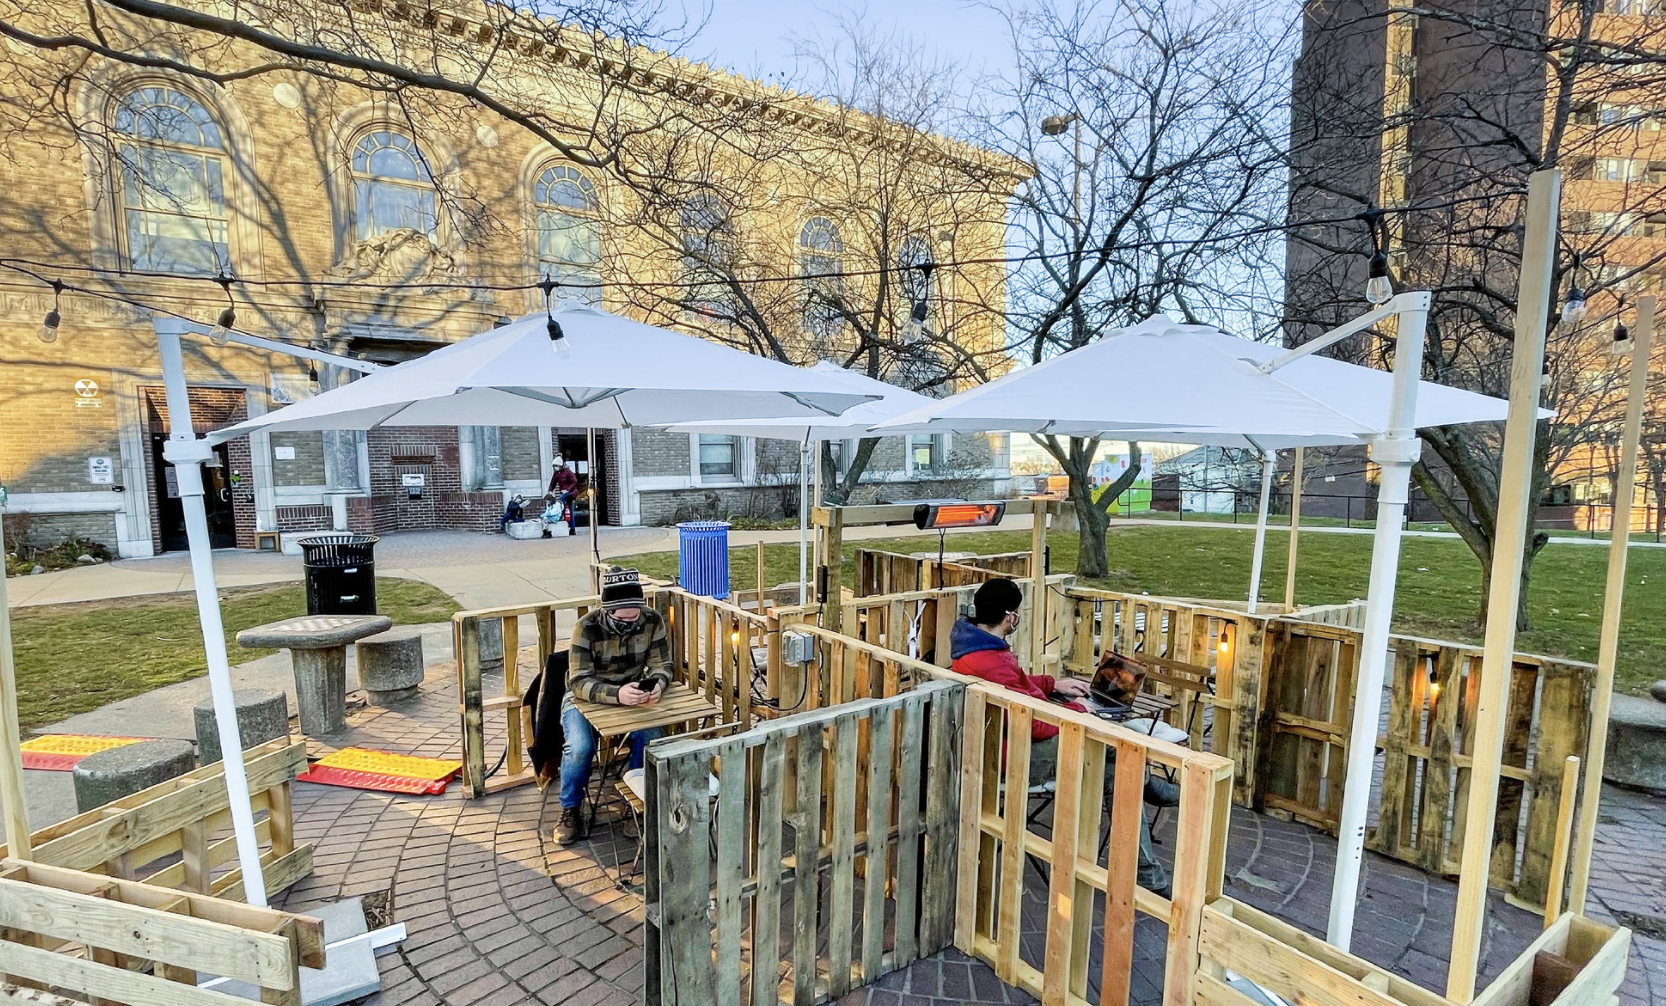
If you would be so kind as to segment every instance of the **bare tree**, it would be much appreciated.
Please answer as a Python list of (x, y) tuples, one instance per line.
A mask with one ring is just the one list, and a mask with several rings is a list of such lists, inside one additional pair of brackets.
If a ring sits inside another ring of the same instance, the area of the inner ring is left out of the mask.
[[(1617, 420), (1623, 374), (1607, 356), (1608, 332), (1638, 292), (1658, 286), (1666, 248), (1648, 238), (1666, 235), (1666, 149), (1653, 151), (1666, 112), (1642, 102), (1666, 75), (1659, 53), (1663, 26), (1655, 19), (1603, 16), (1597, 0), (1564, 4), (1516, 3), (1371, 10), (1339, 1), (1310, 5), (1306, 45), (1295, 73), (1287, 335), (1300, 342), (1360, 310), (1370, 243), (1356, 213), (1384, 207), (1391, 271), (1396, 286), (1433, 291), (1424, 372), (1432, 380), (1499, 396), (1507, 395), (1527, 176), (1552, 165), (1564, 171), (1563, 236), (1555, 271), (1558, 296), (1547, 351), (1546, 405), (1559, 415), (1541, 424), (1535, 450), (1533, 508), (1556, 479), (1588, 477), (1603, 464), (1597, 445)], [(1480, 561), (1484, 587), (1493, 570), (1501, 431), (1494, 425), (1420, 430), (1426, 453), (1413, 478)], [(1531, 563), (1549, 540), (1541, 531), (1525, 547), (1518, 625), (1526, 629)], [(1386, 359), (1393, 342), (1364, 335), (1343, 349), (1344, 357)], [(1591, 306), (1583, 322), (1561, 313), (1562, 297), (1578, 286)]]
[[(1230, 328), (1268, 329), (1261, 263), (1271, 251), (1282, 193), (1282, 119), (1287, 43), (1262, 29), (1273, 20), (1252, 5), (1174, 5), (1155, 0), (1005, 7), (1015, 58), (1013, 78), (988, 87), (989, 105), (980, 115), (985, 142), (1033, 166), (1034, 176), (1018, 189), (1009, 251), (1023, 263), (1011, 273), (1005, 299), (1011, 353), (1032, 362), (1081, 347), (1128, 324), (1165, 311)], [(1047, 436), (1038, 440), (1066, 472), (1081, 535), (1077, 572), (1085, 576), (1105, 576), (1108, 510), (1140, 473), (1140, 446), (1130, 445), (1133, 464), (1096, 501), (1089, 475), (1100, 441)]]
[[(951, 391), (959, 381), (984, 378), (1001, 348), (997, 316), (988, 309), (1004, 278), (1001, 256), (1006, 199), (1023, 166), (943, 135), (956, 109), (958, 70), (903, 37), (878, 34), (858, 17), (837, 21), (830, 36), (798, 43), (809, 90), (833, 110), (820, 129), (787, 131), (766, 121), (749, 130), (732, 130), (714, 145), (704, 124), (662, 132), (663, 162), (683, 161), (675, 170), (662, 170), (619, 224), (649, 241), (639, 269), (668, 279), (633, 291), (635, 305), (651, 318), (697, 329), (709, 338), (798, 365), (826, 358), (871, 377), (930, 394)], [(864, 475), (878, 440), (862, 438), (827, 495), (846, 500)]]

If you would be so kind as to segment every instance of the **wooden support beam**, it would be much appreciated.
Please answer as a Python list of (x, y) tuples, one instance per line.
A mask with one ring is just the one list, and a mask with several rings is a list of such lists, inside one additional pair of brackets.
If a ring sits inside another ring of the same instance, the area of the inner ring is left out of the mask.
[[(22, 859), (32, 858), (31, 833), (28, 823), (23, 787), (23, 772), (20, 747), (21, 743), (11, 628), (4, 571), (0, 569), (0, 817), (4, 824), (10, 856)], [(0, 527), (0, 556), (5, 554), (3, 527)]]
[(1569, 889), (1569, 910), (1581, 914), (1585, 908), (1606, 753), (1606, 747), (1624, 589), (1637, 460), (1645, 393), (1648, 383), (1656, 298), (1649, 294), (1639, 298), (1633, 342), (1628, 399), (1612, 512), (1615, 516), (1611, 534), (1588, 743), (1585, 765), (1584, 799), (1580, 807), (1573, 856), (1573, 871)]
[(842, 550), (843, 508), (835, 507), (817, 510), (818, 516), (825, 515), (825, 521), (822, 525), (825, 545), (823, 559), (826, 571), (826, 595), (823, 599), (822, 625), (832, 631), (841, 633), (843, 622), (842, 590), (843, 585)]
[(1506, 424), (1479, 696), (1467, 817), (1446, 994), (1455, 1003), (1466, 1004), (1473, 1000), (1485, 913), (1504, 737), (1503, 728), (1509, 694), (1530, 496), (1547, 323), (1551, 299), (1561, 187), (1560, 171), (1551, 168), (1530, 176), (1520, 284), (1517, 297), (1508, 416)]

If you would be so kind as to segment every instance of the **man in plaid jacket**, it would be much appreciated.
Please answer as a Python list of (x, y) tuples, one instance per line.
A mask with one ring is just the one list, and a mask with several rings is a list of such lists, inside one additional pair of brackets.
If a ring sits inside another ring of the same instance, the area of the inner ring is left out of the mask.
[[(660, 613), (647, 606), (637, 570), (616, 568), (603, 574), (600, 608), (585, 615), (575, 627), (571, 641), (567, 685), (560, 715), (564, 735), (560, 768), (560, 796), (563, 809), (555, 834), (559, 844), (567, 845), (585, 838), (587, 827), (580, 811), (599, 736), (573, 702), (574, 697), (595, 703), (635, 706), (655, 704), (673, 679), (667, 630)], [(641, 768), (646, 745), (663, 734), (662, 728), (656, 728), (630, 733), (630, 768)]]

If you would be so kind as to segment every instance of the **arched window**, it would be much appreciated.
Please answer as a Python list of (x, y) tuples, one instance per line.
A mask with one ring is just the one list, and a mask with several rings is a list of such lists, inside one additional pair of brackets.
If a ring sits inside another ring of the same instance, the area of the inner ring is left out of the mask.
[(813, 217), (806, 222), (799, 235), (799, 261), (803, 284), (804, 301), (803, 326), (805, 332), (817, 345), (818, 350), (825, 349), (827, 340), (835, 338), (842, 329), (845, 320), (840, 310), (843, 290), (842, 276), (844, 248), (838, 226), (826, 217)]
[(222, 130), (207, 109), (193, 97), (169, 86), (145, 86), (128, 93), (116, 106), (114, 119), (120, 175), (120, 201), (128, 264), (135, 270), (192, 274), (230, 274), (225, 185), (226, 160)]
[[(601, 243), (598, 199), (591, 181), (576, 169), (566, 165), (556, 164), (545, 168), (534, 183), (533, 199), (536, 217), (539, 273), (561, 283), (592, 284), (600, 279)], [(600, 303), (600, 289), (595, 286), (578, 286), (565, 294), (596, 305)]]
[(351, 162), (355, 199), (355, 219), (358, 239), (366, 240), (397, 229), (410, 229), (437, 240), (438, 221), (435, 190), (430, 172), (414, 141), (405, 135), (385, 130), (377, 130), (364, 135), (356, 142)]
[(709, 193), (701, 193), (686, 201), (681, 216), (681, 236), (684, 283), (684, 305), (686, 310), (708, 314), (724, 314), (727, 308), (726, 284), (733, 267), (733, 225), (727, 208), (719, 198)]

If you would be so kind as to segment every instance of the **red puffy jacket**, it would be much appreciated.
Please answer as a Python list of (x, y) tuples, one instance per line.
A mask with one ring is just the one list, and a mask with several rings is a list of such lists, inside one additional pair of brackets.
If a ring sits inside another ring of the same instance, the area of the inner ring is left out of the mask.
[[(958, 673), (968, 674), (1038, 699), (1049, 701), (1056, 685), (1051, 675), (1025, 673), (1005, 640), (990, 633), (963, 617), (954, 624), (951, 630), (951, 669)], [(1060, 733), (1058, 726), (1032, 719), (1032, 741), (1043, 741)], [(1066, 703), (1070, 708), (1081, 710), (1079, 705)]]

